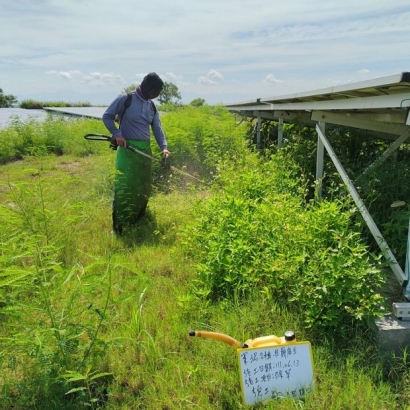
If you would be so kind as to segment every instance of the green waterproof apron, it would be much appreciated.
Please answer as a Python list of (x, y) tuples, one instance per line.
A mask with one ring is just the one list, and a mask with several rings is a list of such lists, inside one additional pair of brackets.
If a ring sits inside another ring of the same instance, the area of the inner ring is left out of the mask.
[[(123, 228), (134, 224), (144, 214), (151, 191), (151, 187), (152, 179), (151, 175), (152, 169), (152, 160), (127, 148), (118, 147), (116, 158), (116, 170), (113, 207), (113, 228), (116, 233), (122, 233)], [(141, 141), (127, 140), (127, 144), (150, 156), (152, 155), (149, 142)]]

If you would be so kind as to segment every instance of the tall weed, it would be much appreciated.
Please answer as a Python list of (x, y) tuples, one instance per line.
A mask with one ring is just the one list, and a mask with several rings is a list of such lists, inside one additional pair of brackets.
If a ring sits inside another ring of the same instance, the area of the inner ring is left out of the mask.
[(243, 140), (247, 130), (246, 125), (236, 128), (233, 116), (222, 106), (206, 106), (200, 107), (184, 106), (171, 113), (164, 114), (161, 118), (170, 148), (173, 154), (173, 165), (180, 167), (184, 166), (187, 172), (209, 178), (209, 170), (213, 171), (217, 163), (223, 154), (230, 155), (234, 155), (243, 144)]
[(53, 153), (57, 155), (70, 154), (81, 156), (102, 152), (105, 144), (91, 144), (82, 137), (86, 134), (93, 132), (104, 132), (105, 128), (101, 121), (85, 119), (74, 119), (54, 118), (50, 115), (46, 120), (42, 121), (34, 118), (24, 121), (17, 117), (14, 118), (9, 126), (5, 128), (0, 128), (0, 145), (5, 148), (0, 152), (0, 164), (2, 164), (36, 154), (39, 152), (48, 153)]
[[(14, 367), (21, 374), (20, 379), (36, 377), (38, 385), (45, 395), (44, 400), (51, 400), (46, 391), (53, 395), (57, 386), (64, 390), (61, 377), (69, 382), (73, 382), (73, 374), (85, 374), (84, 379), (77, 378), (76, 383), (84, 380), (85, 386), (76, 387), (78, 392), (87, 391), (85, 398), (90, 404), (95, 402), (89, 387), (109, 373), (91, 371), (97, 367), (103, 367), (101, 363), (109, 344), (99, 336), (102, 324), (108, 320), (109, 308), (113, 309), (112, 294), (112, 276), (115, 265), (109, 258), (93, 261), (85, 266), (78, 261), (70, 265), (62, 248), (72, 247), (75, 242), (66, 239), (79, 234), (78, 225), (83, 216), (79, 211), (78, 204), (64, 202), (62, 196), (55, 196), (56, 190), (40, 170), (29, 174), (30, 183), (8, 184), (4, 202), (0, 207), (0, 222), (3, 228), (0, 234), (0, 312), (3, 335), (0, 339), (2, 358), (15, 357)], [(58, 189), (62, 193), (65, 187), (61, 180)], [(3, 383), (7, 383), (7, 371), (3, 376)]]

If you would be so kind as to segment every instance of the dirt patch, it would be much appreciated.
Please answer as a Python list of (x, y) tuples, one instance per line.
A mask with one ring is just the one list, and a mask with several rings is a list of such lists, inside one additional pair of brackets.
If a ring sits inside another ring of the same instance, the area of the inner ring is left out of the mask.
[(58, 163), (57, 166), (60, 170), (70, 172), (74, 172), (78, 170), (81, 164), (81, 163), (77, 161), (75, 162), (68, 162), (70, 163), (64, 162)]

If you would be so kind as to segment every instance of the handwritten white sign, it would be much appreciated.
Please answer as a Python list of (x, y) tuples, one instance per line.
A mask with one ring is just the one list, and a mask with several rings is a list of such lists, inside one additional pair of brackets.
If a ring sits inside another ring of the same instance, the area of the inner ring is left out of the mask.
[(313, 392), (314, 388), (314, 384), (313, 365), (311, 347), (310, 342), (299, 342), (269, 347), (243, 349), (238, 349), (239, 370), (240, 374), (242, 392), (245, 403), (249, 405), (269, 399), (273, 399), (288, 396), (296, 398), (305, 396)]

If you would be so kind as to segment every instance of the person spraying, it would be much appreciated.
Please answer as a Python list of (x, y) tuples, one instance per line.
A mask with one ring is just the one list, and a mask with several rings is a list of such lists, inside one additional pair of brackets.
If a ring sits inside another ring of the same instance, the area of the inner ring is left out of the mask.
[[(114, 196), (112, 208), (113, 231), (117, 234), (122, 235), (124, 228), (133, 226), (144, 213), (147, 206), (151, 191), (152, 177), (152, 162), (150, 158), (152, 154), (150, 144), (150, 126), (157, 143), (164, 157), (170, 156), (165, 135), (162, 128), (159, 114), (152, 100), (158, 97), (163, 87), (163, 81), (154, 71), (145, 76), (141, 83), (134, 92), (121, 94), (112, 102), (103, 115), (102, 119), (105, 126), (111, 134), (118, 148), (116, 156), (116, 172), (114, 188)], [(133, 147), (147, 155), (137, 155), (131, 150), (125, 148)], [(119, 127), (118, 127), (115, 119), (119, 119)]]

